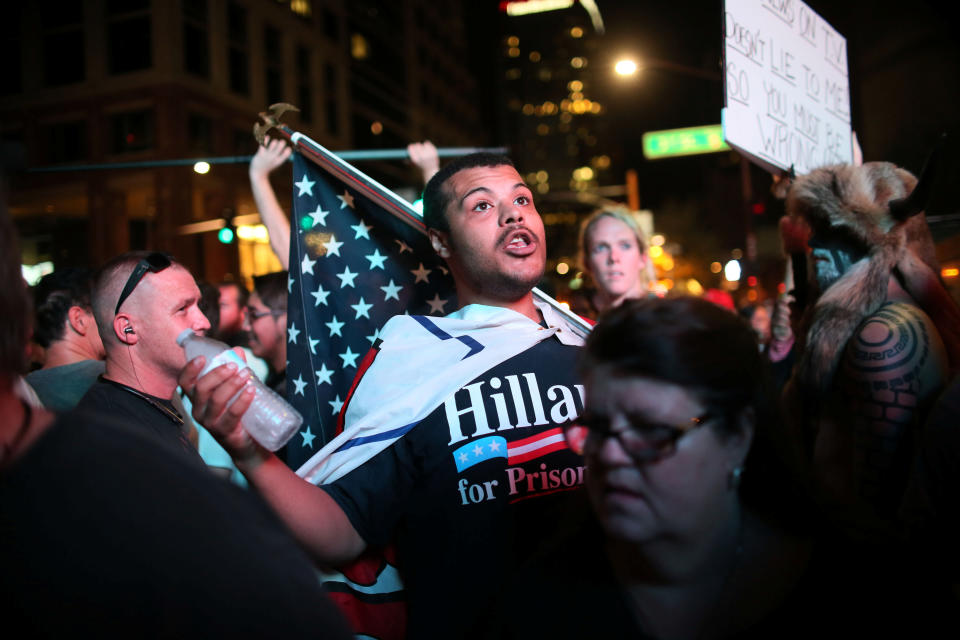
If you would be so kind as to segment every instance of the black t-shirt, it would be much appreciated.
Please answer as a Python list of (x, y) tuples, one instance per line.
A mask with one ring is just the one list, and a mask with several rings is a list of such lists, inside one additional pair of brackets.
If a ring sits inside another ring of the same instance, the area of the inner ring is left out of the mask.
[(0, 589), (5, 629), (19, 629), (23, 637), (198, 638), (225, 637), (302, 637), (351, 638), (345, 621), (325, 594), (310, 561), (270, 509), (252, 492), (242, 490), (191, 464), (150, 433), (133, 429), (102, 415), (75, 411), (60, 417), (17, 462), (0, 472)]
[(361, 537), (370, 545), (381, 546), (395, 540), (398, 564), (408, 592), (410, 637), (469, 635), (510, 569), (530, 555), (566, 508), (571, 491), (583, 484), (583, 460), (567, 448), (559, 425), (583, 411), (583, 391), (575, 371), (579, 349), (550, 338), (491, 369), (463, 387), (396, 443), (341, 479), (324, 487), (348, 516)]
[(148, 432), (167, 443), (187, 461), (205, 467), (205, 464), (196, 449), (186, 437), (183, 419), (175, 409), (171, 400), (148, 395), (116, 382), (106, 380), (102, 376), (90, 388), (75, 409), (107, 416), (125, 424), (131, 429)]

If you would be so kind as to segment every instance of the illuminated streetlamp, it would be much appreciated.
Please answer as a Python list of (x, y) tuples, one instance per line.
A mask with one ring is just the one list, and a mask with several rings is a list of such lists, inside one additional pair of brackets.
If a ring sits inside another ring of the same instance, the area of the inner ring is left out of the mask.
[(614, 69), (617, 74), (621, 76), (628, 76), (635, 75), (639, 68), (635, 61), (628, 59), (621, 59), (615, 63)]
[(732, 282), (739, 282), (741, 275), (741, 267), (739, 261), (734, 259), (728, 261), (724, 268), (724, 274), (727, 281)]

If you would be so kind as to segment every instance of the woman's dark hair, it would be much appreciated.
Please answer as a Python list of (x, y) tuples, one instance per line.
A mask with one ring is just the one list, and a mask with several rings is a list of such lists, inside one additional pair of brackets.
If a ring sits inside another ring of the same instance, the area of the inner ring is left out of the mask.
[(582, 364), (584, 374), (602, 366), (612, 368), (612, 375), (641, 376), (678, 385), (698, 394), (709, 410), (727, 417), (715, 426), (719, 435), (732, 434), (737, 428), (737, 418), (744, 411), (752, 412), (755, 418), (754, 439), (746, 461), (741, 493), (744, 502), (763, 512), (793, 520), (791, 496), (807, 495), (801, 488), (797, 450), (788, 437), (780, 417), (767, 363), (757, 349), (755, 333), (744, 319), (703, 299), (689, 297), (632, 299), (604, 314), (588, 338)]

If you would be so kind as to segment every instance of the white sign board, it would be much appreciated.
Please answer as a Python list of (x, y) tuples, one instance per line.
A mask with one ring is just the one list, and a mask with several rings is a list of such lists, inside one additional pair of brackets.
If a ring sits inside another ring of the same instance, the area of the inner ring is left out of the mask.
[(728, 144), (775, 174), (793, 167), (798, 175), (823, 165), (853, 162), (853, 156), (846, 40), (805, 4), (797, 0), (724, 0), (724, 75), (725, 107), (722, 112), (724, 137)]

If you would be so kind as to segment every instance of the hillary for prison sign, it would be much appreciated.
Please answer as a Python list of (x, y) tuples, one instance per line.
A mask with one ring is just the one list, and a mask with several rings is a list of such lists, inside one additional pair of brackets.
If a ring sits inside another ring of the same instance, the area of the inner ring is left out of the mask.
[(853, 156), (846, 40), (807, 5), (797, 0), (724, 0), (724, 78), (725, 106), (722, 113), (724, 136), (728, 144), (774, 173), (792, 168), (801, 175), (823, 165), (853, 162)]

